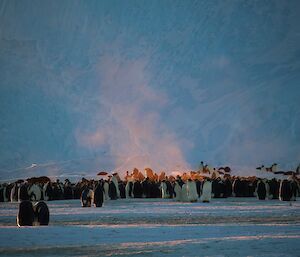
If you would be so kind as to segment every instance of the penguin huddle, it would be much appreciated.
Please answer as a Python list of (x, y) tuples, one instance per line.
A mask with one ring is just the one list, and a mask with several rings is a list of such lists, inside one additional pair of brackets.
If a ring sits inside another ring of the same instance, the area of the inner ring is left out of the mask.
[(34, 204), (28, 200), (24, 200), (26, 201), (23, 201), (19, 204), (19, 208), (17, 216), (17, 224), (19, 227), (24, 226), (38, 226), (42, 225), (43, 226), (47, 226), (49, 223), (49, 211), (48, 207), (46, 203), (42, 201), (37, 202)]

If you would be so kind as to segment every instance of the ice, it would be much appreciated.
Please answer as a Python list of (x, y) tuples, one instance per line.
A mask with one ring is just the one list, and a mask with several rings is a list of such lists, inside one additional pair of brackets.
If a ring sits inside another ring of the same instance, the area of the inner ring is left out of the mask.
[(229, 198), (227, 199), (215, 199), (209, 204), (199, 203), (180, 203), (170, 199), (121, 199), (114, 201), (107, 201), (102, 208), (81, 208), (79, 200), (69, 200), (48, 202), (50, 213), (50, 225), (46, 227), (26, 227), (18, 228), (15, 223), (15, 219), (18, 207), (18, 203), (0, 203), (0, 255), (13, 256), (154, 256), (298, 256), (300, 248), (299, 244), (300, 234), (300, 204), (296, 202), (281, 202), (277, 200), (261, 201), (254, 198)]

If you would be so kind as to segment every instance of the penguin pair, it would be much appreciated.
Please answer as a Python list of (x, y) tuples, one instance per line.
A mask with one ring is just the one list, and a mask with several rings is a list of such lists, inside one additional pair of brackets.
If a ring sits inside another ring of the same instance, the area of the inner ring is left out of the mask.
[(38, 202), (33, 205), (30, 201), (26, 200), (27, 201), (22, 201), (19, 206), (19, 210), (17, 216), (17, 224), (19, 227), (24, 226), (31, 226), (35, 225), (37, 226), (41, 225), (46, 226), (49, 224), (49, 211), (48, 207), (46, 203), (42, 201)]
[(81, 199), (81, 203), (82, 207), (91, 207), (93, 202), (95, 207), (102, 207), (104, 200), (104, 190), (101, 184), (99, 182), (98, 184), (95, 188), (94, 191), (89, 188), (90, 187), (85, 187), (83, 191), (82, 192), (80, 199)]

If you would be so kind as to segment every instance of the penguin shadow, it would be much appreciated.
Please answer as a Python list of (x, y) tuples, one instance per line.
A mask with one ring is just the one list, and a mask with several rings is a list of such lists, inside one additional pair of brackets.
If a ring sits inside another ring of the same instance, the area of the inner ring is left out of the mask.
[(49, 223), (49, 218), (50, 214), (49, 213), (49, 209), (46, 203), (42, 201), (36, 202), (34, 205), (31, 201), (25, 200), (26, 201), (22, 201), (19, 205), (19, 208), (17, 216), (16, 221), (18, 227), (27, 226), (47, 226)]

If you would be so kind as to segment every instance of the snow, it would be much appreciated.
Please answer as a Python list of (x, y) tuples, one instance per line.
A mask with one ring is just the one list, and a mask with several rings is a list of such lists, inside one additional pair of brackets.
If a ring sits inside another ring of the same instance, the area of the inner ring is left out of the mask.
[(48, 202), (50, 213), (50, 225), (46, 227), (25, 227), (19, 228), (14, 224), (18, 206), (18, 203), (0, 203), (0, 255), (13, 256), (114, 256), (122, 255), (129, 256), (269, 256), (295, 256), (299, 253), (300, 247), (298, 243), (300, 238), (300, 204), (296, 202), (281, 202), (277, 200), (261, 201), (254, 198), (229, 198), (227, 199), (215, 199), (210, 203), (181, 203), (168, 199), (121, 199), (114, 201), (107, 201), (102, 208), (81, 208), (79, 200), (69, 200)]

